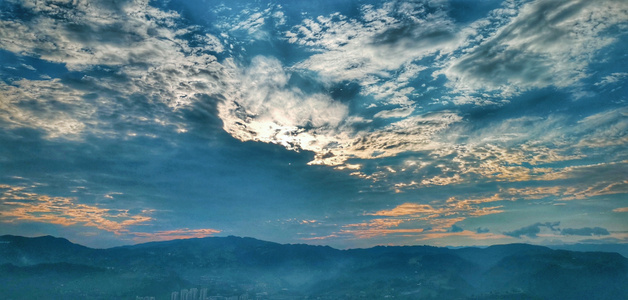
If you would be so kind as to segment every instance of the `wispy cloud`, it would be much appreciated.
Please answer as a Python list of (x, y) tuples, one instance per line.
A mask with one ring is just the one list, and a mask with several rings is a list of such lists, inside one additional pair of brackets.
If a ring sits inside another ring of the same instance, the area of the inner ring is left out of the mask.
[[(265, 30), (270, 28), (271, 30), (286, 23), (286, 16), (282, 10), (282, 6), (278, 4), (270, 4), (265, 8), (261, 8), (253, 5), (249, 5), (241, 11), (235, 16), (231, 16), (223, 20), (216, 25), (226, 32), (238, 34), (238, 31), (243, 31), (247, 33), (247, 38), (251, 38), (260, 40), (265, 39), (270, 39), (270, 33)], [(224, 9), (227, 7), (219, 7), (218, 10)]]
[(625, 78), (628, 77), (628, 73), (624, 72), (617, 72), (610, 75), (603, 77), (601, 81), (594, 84), (596, 86), (602, 86), (602, 87), (620, 82)]
[(613, 42), (613, 38), (600, 34), (610, 27), (628, 20), (625, 13), (628, 6), (622, 1), (576, 1), (562, 2), (550, 1), (537, 1), (523, 5), (509, 23), (501, 28), (470, 51), (459, 58), (455, 59), (443, 73), (452, 81), (451, 86), (459, 90), (497, 90), (506, 95), (529, 89), (550, 86), (567, 87), (588, 76), (585, 69), (596, 51)]
[(132, 213), (127, 209), (113, 209), (95, 205), (81, 204), (76, 198), (62, 197), (55, 197), (31, 192), (29, 187), (1, 184), (0, 189), (0, 222), (8, 223), (29, 222), (38, 222), (68, 226), (75, 226), (92, 227), (126, 237), (130, 237), (137, 242), (159, 241), (176, 239), (199, 238), (210, 236), (222, 232), (219, 230), (206, 228), (202, 229), (191, 229), (187, 228), (163, 231), (149, 232), (136, 231), (133, 227), (138, 226), (144, 226), (156, 220), (151, 216), (154, 211), (146, 209), (136, 213)]
[(435, 213), (439, 212), (430, 205), (426, 204), (404, 203), (390, 210), (384, 210), (373, 213), (372, 215), (379, 216), (386, 216), (393, 217), (410, 215), (423, 214), (428, 214)]
[(220, 230), (212, 229), (192, 229), (184, 228), (182, 229), (171, 230), (165, 231), (158, 231), (153, 233), (139, 232), (133, 232), (129, 234), (134, 237), (133, 239), (137, 242), (162, 241), (178, 239), (203, 238), (217, 234), (221, 232)]
[(119, 235), (129, 233), (129, 227), (142, 224), (153, 220), (150, 210), (143, 210), (138, 213), (132, 213), (126, 209), (112, 209), (80, 203), (75, 198), (57, 197), (30, 192), (26, 187), (6, 185), (0, 185), (0, 205), (2, 209), (0, 213), (0, 221), (9, 223), (29, 221), (56, 224), (66, 226), (77, 225), (93, 227)]
[(366, 239), (380, 236), (384, 236), (394, 234), (417, 234), (421, 233), (425, 230), (421, 228), (398, 228), (398, 226), (404, 222), (403, 220), (393, 219), (377, 219), (364, 223), (360, 223), (345, 225), (343, 229), (337, 234), (351, 235), (361, 239)]
[(460, 200), (450, 198), (442, 204), (436, 205), (413, 203), (404, 203), (388, 210), (382, 210), (364, 215), (380, 217), (364, 222), (344, 225), (339, 232), (334, 233), (335, 236), (344, 235), (350, 235), (361, 239), (403, 234), (429, 239), (435, 238), (437, 233), (447, 236), (451, 233), (458, 234), (464, 231), (463, 235), (471, 237), (476, 234), (462, 229), (456, 224), (470, 218), (503, 212), (502, 206), (487, 206), (486, 203), (504, 201), (497, 194), (492, 197)]

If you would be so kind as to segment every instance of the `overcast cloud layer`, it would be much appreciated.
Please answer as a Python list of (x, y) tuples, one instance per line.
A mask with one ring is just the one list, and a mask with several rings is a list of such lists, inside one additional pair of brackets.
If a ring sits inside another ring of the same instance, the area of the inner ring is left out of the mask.
[(53, 234), (98, 247), (147, 241), (215, 235), (241, 235), (281, 242), (327, 244), (338, 247), (359, 247), (386, 244), (477, 245), (513, 242), (555, 244), (579, 242), (628, 243), (628, 104), (628, 64), (624, 54), (628, 44), (628, 2), (617, 0), (584, 1), (333, 1), (316, 3), (225, 1), (120, 1), (8, 0), (0, 3), (0, 232), (25, 235)]

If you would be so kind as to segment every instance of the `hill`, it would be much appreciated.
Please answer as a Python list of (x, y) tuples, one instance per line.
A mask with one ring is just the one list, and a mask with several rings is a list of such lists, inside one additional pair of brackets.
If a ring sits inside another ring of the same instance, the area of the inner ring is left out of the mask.
[(330, 247), (295, 244), (280, 244), (248, 238), (232, 237), (214, 237), (150, 243), (106, 249), (93, 249), (72, 243), (64, 239), (47, 236), (34, 238), (11, 236), (0, 236), (0, 293), (4, 299), (50, 298), (59, 299), (134, 299), (147, 296), (170, 300), (173, 292), (196, 291), (198, 300), (203, 290), (203, 296), (272, 299), (380, 299), (384, 298), (409, 299), (628, 299), (628, 259), (616, 253), (592, 252), (576, 252), (522, 244), (500, 245), (483, 248), (450, 249), (426, 246), (376, 247), (365, 249), (338, 250)]

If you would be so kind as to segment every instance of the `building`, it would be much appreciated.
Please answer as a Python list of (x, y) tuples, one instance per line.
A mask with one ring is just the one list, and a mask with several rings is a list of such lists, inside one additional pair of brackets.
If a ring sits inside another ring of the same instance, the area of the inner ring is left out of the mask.
[(198, 300), (198, 289), (196, 288), (190, 288), (188, 292), (188, 299), (186, 300)]
[(180, 292), (179, 297), (180, 295), (180, 300), (190, 300), (189, 297), (189, 291), (186, 289), (182, 289)]

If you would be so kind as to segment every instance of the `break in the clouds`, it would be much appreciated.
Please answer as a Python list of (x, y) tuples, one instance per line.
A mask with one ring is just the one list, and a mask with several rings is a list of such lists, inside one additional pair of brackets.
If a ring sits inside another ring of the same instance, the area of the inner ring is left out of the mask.
[(338, 1), (322, 5), (277, 1), (248, 3), (216, 1), (45, 1), (11, 0), (0, 3), (0, 169), (2, 230), (16, 234), (66, 234), (77, 241), (103, 235), (101, 245), (225, 234), (247, 235), (284, 242), (307, 241), (346, 247), (392, 244), (472, 245), (550, 239), (568, 243), (586, 240), (627, 242), (624, 199), (628, 191), (627, 172), (628, 114), (626, 86), (628, 68), (623, 57), (628, 41), (628, 5), (623, 1), (492, 1)]

